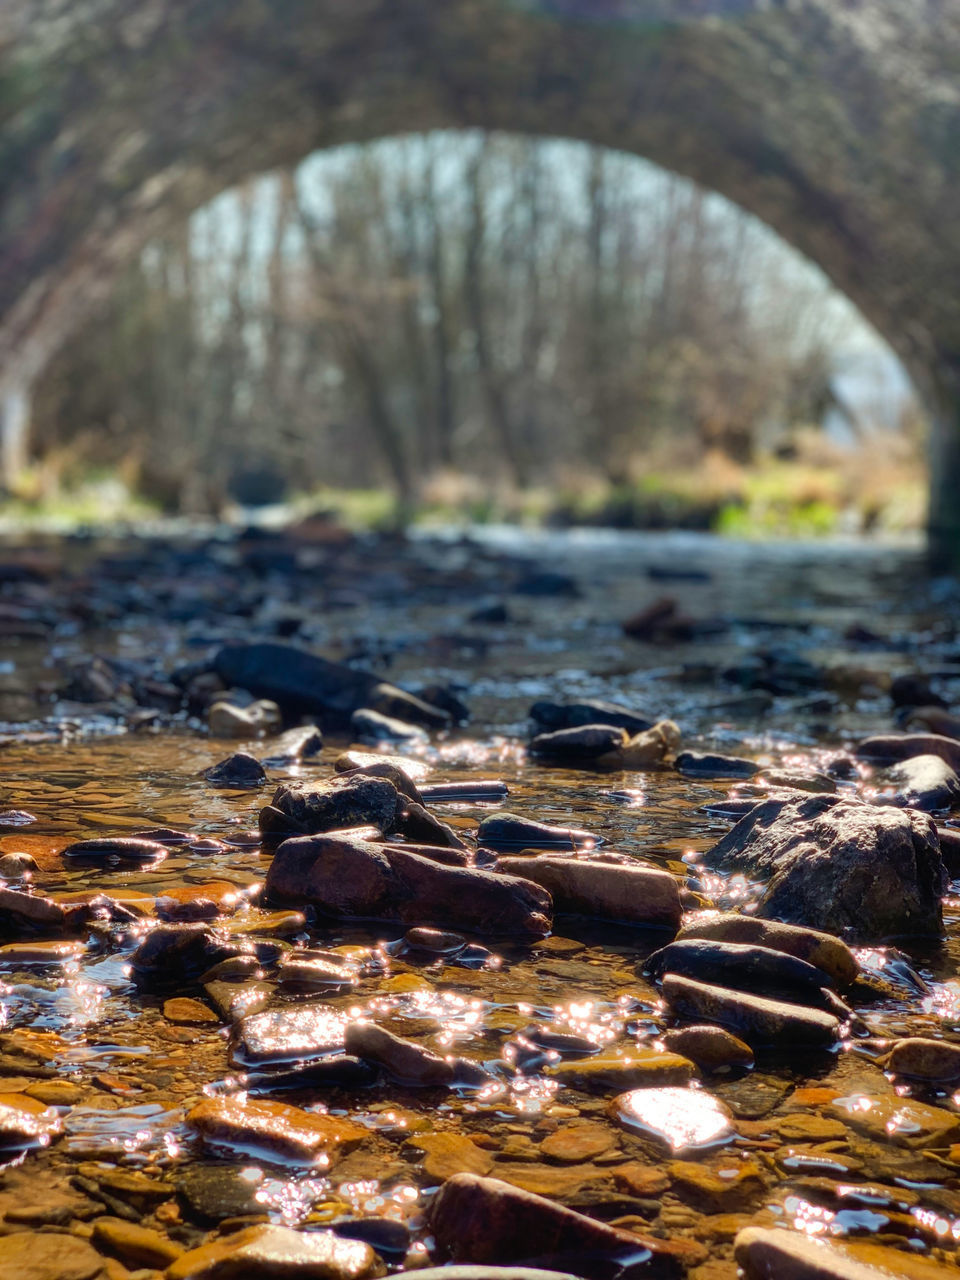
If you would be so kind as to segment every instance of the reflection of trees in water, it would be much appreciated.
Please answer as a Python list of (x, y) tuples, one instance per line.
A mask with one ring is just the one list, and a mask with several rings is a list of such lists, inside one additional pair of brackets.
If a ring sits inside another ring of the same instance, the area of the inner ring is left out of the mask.
[(476, 134), (442, 134), (332, 152), (221, 198), (173, 240), (153, 245), (122, 282), (111, 312), (63, 356), (41, 390), (37, 412), (40, 446), (88, 460), (127, 461), (153, 492), (172, 503), (215, 506), (233, 483), (266, 496), (322, 482), (355, 485), (387, 480), (403, 500), (412, 500), (433, 471), (450, 468), (525, 485), (587, 470), (615, 482), (631, 477), (642, 452), (671, 445), (693, 456), (707, 447), (744, 459), (762, 435), (816, 417), (830, 396), (833, 345), (855, 321), (823, 282), (757, 223), (694, 187), (629, 157), (572, 144)]

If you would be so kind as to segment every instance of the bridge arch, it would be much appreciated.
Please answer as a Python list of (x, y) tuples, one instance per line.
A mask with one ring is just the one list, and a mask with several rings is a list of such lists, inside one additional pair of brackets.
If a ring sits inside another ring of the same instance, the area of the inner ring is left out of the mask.
[(952, 0), (584, 0), (216, 0), (9, 0), (0, 17), (0, 422), (9, 457), (26, 425), (29, 390), (51, 357), (108, 291), (118, 271), (144, 243), (221, 191), (266, 168), (295, 162), (316, 149), (405, 131), (475, 126), (574, 138), (637, 153), (726, 196), (768, 224), (821, 268), (888, 340), (914, 378), (934, 425), (930, 524), (933, 548), (960, 561), (960, 155), (960, 14)]

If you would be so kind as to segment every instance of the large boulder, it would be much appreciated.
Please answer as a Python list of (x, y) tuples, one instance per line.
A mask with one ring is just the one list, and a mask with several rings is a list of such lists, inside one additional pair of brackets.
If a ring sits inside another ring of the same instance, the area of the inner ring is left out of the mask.
[(814, 927), (859, 943), (871, 943), (902, 935), (939, 935), (942, 931), (941, 896), (947, 884), (936, 829), (931, 819), (914, 810), (878, 808), (836, 796), (820, 795), (770, 800), (755, 807), (705, 856), (707, 864), (721, 871), (744, 871), (749, 877), (769, 879), (757, 912), (761, 917)]
[(271, 900), (299, 905), (308, 902), (333, 918), (363, 918), (460, 929), (479, 934), (541, 937), (550, 931), (551, 897), (542, 887), (519, 877), (479, 869), (472, 866), (446, 865), (402, 846), (378, 844), (344, 835), (290, 838), (279, 845), (266, 878), (266, 893)]

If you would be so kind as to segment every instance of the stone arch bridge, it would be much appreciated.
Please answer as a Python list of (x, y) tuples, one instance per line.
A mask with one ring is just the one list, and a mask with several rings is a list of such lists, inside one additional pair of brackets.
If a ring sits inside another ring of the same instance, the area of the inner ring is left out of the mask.
[(761, 218), (817, 264), (882, 333), (905, 362), (932, 416), (930, 544), (939, 555), (960, 564), (960, 4), (955, 0), (0, 0), (0, 441), (8, 466), (24, 444), (32, 388), (50, 358), (109, 290), (116, 273), (146, 241), (236, 181), (334, 144), (442, 126), (481, 126), (582, 139), (637, 153), (721, 193)]

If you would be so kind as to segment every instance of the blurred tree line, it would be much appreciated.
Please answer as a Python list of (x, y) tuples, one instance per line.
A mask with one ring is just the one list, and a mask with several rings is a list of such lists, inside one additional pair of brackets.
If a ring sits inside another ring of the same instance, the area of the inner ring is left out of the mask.
[(491, 484), (550, 485), (572, 475), (593, 475), (615, 484), (632, 481), (657, 449), (692, 462), (709, 449), (742, 461), (798, 424), (819, 423), (831, 401), (834, 344), (852, 322), (850, 308), (763, 227), (713, 196), (627, 156), (569, 143), (460, 132), (421, 136), (332, 152), (223, 196), (170, 239), (152, 245), (126, 274), (110, 307), (61, 356), (40, 390), (35, 412), (36, 449), (71, 466), (119, 465), (142, 491), (172, 510), (217, 510), (226, 497), (263, 501), (319, 486), (391, 486), (401, 504), (413, 504), (436, 474), (461, 472)]

